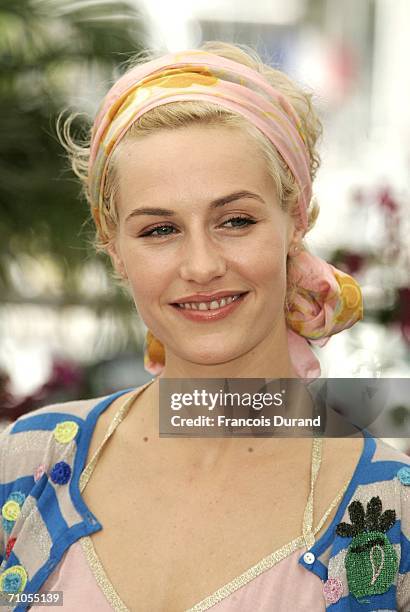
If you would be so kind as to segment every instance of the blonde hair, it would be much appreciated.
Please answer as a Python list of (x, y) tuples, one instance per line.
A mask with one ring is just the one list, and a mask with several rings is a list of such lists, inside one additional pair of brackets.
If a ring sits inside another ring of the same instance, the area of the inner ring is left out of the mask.
[[(244, 129), (254, 138), (266, 160), (268, 168), (274, 182), (281, 208), (297, 219), (298, 207), (299, 187), (288, 167), (271, 142), (253, 125), (245, 118), (217, 105), (203, 101), (181, 101), (168, 103), (154, 108), (142, 115), (129, 129), (115, 149), (109, 161), (104, 187), (102, 208), (99, 212), (95, 245), (96, 249), (105, 251), (115, 235), (118, 219), (116, 201), (118, 190), (116, 167), (116, 154), (124, 142), (155, 133), (162, 129), (175, 129), (191, 125), (228, 126)], [(208, 41), (199, 48), (245, 65), (260, 73), (273, 87), (284, 95), (296, 112), (300, 122), (300, 132), (308, 151), (310, 163), (310, 175), (313, 182), (320, 164), (320, 158), (317, 148), (318, 140), (322, 133), (322, 125), (312, 105), (312, 93), (305, 91), (281, 71), (263, 63), (256, 51), (246, 46), (217, 41)], [(92, 122), (89, 126), (84, 139), (74, 139), (71, 134), (72, 123), (80, 113), (71, 113), (61, 126), (64, 110), (57, 119), (57, 136), (68, 154), (72, 170), (81, 181), (83, 194), (92, 208), (88, 173)], [(127, 70), (161, 55), (150, 51), (145, 51), (127, 61)], [(307, 232), (311, 229), (315, 223), (319, 212), (319, 207), (315, 199), (313, 199), (307, 212), (308, 220)], [(288, 287), (287, 302), (290, 303), (289, 294), (295, 288)], [(302, 248), (307, 249), (303, 243)]]

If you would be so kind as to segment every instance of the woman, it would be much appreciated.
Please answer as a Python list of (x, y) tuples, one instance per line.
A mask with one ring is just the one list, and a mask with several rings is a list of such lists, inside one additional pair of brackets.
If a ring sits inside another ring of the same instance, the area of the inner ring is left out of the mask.
[(371, 437), (333, 438), (166, 438), (158, 436), (159, 378), (316, 378), (321, 367), (308, 344), (322, 344), (363, 316), (360, 290), (355, 280), (308, 252), (302, 238), (314, 223), (319, 209), (310, 195), (319, 160), (315, 145), (321, 129), (309, 97), (281, 72), (263, 65), (255, 54), (225, 43), (207, 43), (200, 49), (140, 62), (119, 79), (104, 99), (93, 125), (90, 147), (74, 144), (65, 125), (66, 145), (72, 155), (74, 169), (83, 181), (97, 229), (98, 245), (109, 253), (117, 273), (129, 286), (139, 313), (148, 328), (145, 363), (154, 378), (144, 386), (105, 398), (45, 407), (17, 420), (2, 436), (1, 475), (4, 556), (0, 584), (5, 593), (45, 596), (47, 591), (62, 591), (65, 609), (162, 611), (207, 610), (410, 610), (410, 458)]

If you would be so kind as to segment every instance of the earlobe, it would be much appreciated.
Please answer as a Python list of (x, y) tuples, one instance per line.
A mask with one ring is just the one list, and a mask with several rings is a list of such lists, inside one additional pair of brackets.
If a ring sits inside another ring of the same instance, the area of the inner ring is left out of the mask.
[(300, 252), (301, 248), (299, 244), (293, 244), (295, 245), (291, 245), (290, 250), (289, 248), (288, 256), (292, 257), (296, 257)]
[(302, 248), (302, 240), (305, 232), (301, 229), (297, 230), (293, 228), (293, 231), (291, 232), (290, 239), (288, 245), (288, 256), (292, 257), (297, 256), (300, 252)]
[(300, 244), (305, 234), (305, 233), (304, 229), (295, 229), (293, 233), (292, 242), (292, 243), (296, 244), (296, 243)]

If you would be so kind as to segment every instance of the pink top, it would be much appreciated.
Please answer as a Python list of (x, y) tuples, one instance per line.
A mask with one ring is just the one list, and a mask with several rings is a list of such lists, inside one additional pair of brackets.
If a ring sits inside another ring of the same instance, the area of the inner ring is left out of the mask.
[[(103, 592), (98, 585), (92, 570), (88, 563), (81, 545), (79, 541), (75, 541), (65, 552), (59, 564), (43, 584), (39, 592), (50, 591), (63, 591), (63, 607), (59, 606), (47, 606), (47, 610), (53, 610), (62, 612), (76, 612), (84, 610), (85, 601), (88, 612), (98, 612), (113, 611)], [(44, 612), (44, 606), (34, 606), (30, 609), (38, 612)]]
[[(235, 612), (249, 610), (256, 612), (287, 612), (291, 610), (295, 612), (325, 612), (325, 604), (322, 581), (317, 576), (306, 571), (298, 562), (299, 556), (306, 551), (306, 546), (296, 550), (288, 556), (212, 607), (215, 612)], [(76, 612), (83, 609), (87, 601), (87, 612), (111, 612), (122, 608), (112, 607), (96, 580), (80, 541), (76, 541), (65, 553), (58, 566), (42, 586), (40, 593), (48, 590), (63, 591), (63, 612)], [(47, 605), (47, 610), (61, 611), (61, 607)], [(43, 612), (43, 607), (34, 606), (30, 609), (37, 612)]]

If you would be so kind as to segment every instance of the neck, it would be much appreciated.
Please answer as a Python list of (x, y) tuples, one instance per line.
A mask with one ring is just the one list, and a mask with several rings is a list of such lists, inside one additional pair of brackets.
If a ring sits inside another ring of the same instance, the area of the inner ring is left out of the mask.
[[(159, 378), (184, 378), (188, 379), (201, 378), (256, 378), (261, 379), (298, 378), (290, 360), (286, 325), (275, 329), (272, 334), (239, 358), (222, 364), (205, 365), (188, 362), (167, 351), (166, 358), (166, 366), (163, 372), (147, 390), (146, 399), (146, 418), (151, 433), (150, 437), (155, 444), (157, 454), (172, 459), (172, 465), (178, 465), (181, 472), (194, 466), (200, 471), (212, 473), (222, 471), (226, 473), (235, 465), (241, 465), (242, 461), (274, 460), (285, 455), (302, 452), (309, 455), (312, 442), (311, 438), (287, 438), (273, 437), (269, 438), (253, 437), (248, 438), (228, 437), (213, 438), (209, 437), (179, 437), (175, 438), (159, 437)], [(308, 391), (300, 387), (298, 396), (293, 395), (290, 405), (292, 416), (296, 417), (310, 399)]]
[[(182, 474), (187, 470), (196, 470), (200, 473), (211, 474), (213, 478), (222, 473), (228, 474), (232, 469), (250, 461), (255, 462), (266, 460), (273, 461), (295, 454), (309, 455), (312, 442), (310, 438), (253, 437), (249, 438), (227, 437), (212, 438), (208, 437), (179, 437), (175, 438), (159, 437), (159, 378), (184, 378), (188, 379), (203, 378), (256, 378), (261, 379), (298, 378), (290, 359), (286, 324), (284, 319), (271, 329), (271, 333), (266, 336), (246, 353), (225, 363), (211, 364), (194, 363), (183, 359), (166, 348), (166, 365), (160, 377), (148, 388), (146, 414), (151, 432), (151, 437), (156, 447), (156, 453), (164, 457), (164, 462), (170, 461)], [(305, 389), (295, 403), (307, 402), (308, 393)], [(296, 404), (292, 401), (292, 408)]]
[[(310, 437), (287, 438), (283, 437), (221, 437), (217, 438), (207, 437), (167, 437), (159, 436), (159, 379), (157, 378), (147, 389), (144, 393), (144, 402), (134, 414), (139, 413), (144, 428), (140, 433), (141, 437), (145, 436), (152, 446), (152, 452), (164, 472), (171, 470), (173, 477), (179, 475), (183, 480), (187, 475), (191, 478), (200, 477), (209, 480), (210, 484), (220, 481), (239, 470), (258, 465), (267, 461), (272, 464), (272, 470), (278, 469), (288, 457), (289, 461), (294, 457), (303, 457), (305, 462), (309, 462), (312, 441)], [(295, 401), (301, 401), (301, 397), (294, 397)]]

